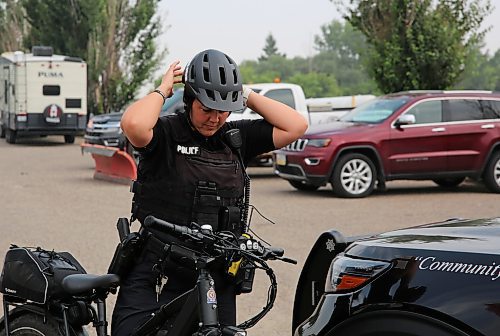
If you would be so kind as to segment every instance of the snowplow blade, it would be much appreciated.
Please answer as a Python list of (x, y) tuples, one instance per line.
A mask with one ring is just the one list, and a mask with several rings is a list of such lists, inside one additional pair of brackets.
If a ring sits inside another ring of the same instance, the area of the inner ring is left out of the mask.
[(136, 163), (132, 156), (126, 152), (115, 147), (109, 147), (100, 145), (84, 144), (81, 144), (82, 153), (90, 153), (95, 161), (95, 167), (94, 178), (123, 184), (130, 184), (131, 181), (136, 179), (137, 175), (137, 168)]

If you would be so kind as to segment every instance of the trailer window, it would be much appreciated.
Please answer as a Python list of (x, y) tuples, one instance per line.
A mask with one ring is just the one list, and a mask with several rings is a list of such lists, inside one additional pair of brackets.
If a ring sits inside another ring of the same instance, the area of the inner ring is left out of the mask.
[(66, 99), (66, 108), (81, 108), (81, 99)]
[(60, 95), (60, 86), (58, 85), (44, 85), (43, 88), (43, 95), (48, 96), (56, 96)]

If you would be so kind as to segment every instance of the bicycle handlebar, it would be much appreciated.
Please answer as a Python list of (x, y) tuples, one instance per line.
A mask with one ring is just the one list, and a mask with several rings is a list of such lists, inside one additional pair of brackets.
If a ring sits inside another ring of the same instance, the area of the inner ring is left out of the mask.
[[(146, 229), (154, 229), (180, 237), (186, 237), (195, 240), (203, 245), (205, 253), (208, 251), (209, 255), (213, 253), (228, 255), (235, 253), (245, 257), (249, 260), (256, 266), (266, 271), (271, 283), (269, 289), (268, 300), (266, 305), (261, 312), (250, 319), (237, 326), (240, 328), (246, 329), (253, 326), (268, 313), (273, 306), (276, 297), (277, 285), (276, 278), (272, 269), (267, 265), (266, 260), (280, 260), (288, 263), (297, 264), (297, 261), (284, 257), (284, 249), (275, 247), (265, 247), (260, 242), (245, 234), (240, 237), (224, 232), (213, 232), (203, 227), (198, 230), (175, 224), (162, 220), (150, 215), (146, 217), (143, 224)], [(147, 328), (158, 325), (159, 322), (163, 321), (163, 317), (155, 316), (153, 322), (147, 324)], [(133, 335), (140, 335), (136, 333)]]
[[(151, 215), (150, 215), (145, 218), (144, 223), (144, 227), (148, 229), (155, 229), (175, 235), (180, 236), (187, 236), (201, 240), (205, 237), (209, 237), (210, 236), (202, 231), (194, 230), (187, 227), (171, 223), (157, 218)], [(284, 249), (277, 247), (265, 247), (261, 245), (262, 249), (262, 253), (259, 253), (262, 259), (267, 260), (271, 260), (276, 259), (285, 262), (293, 264), (297, 264), (297, 261), (287, 257), (283, 257), (284, 253)], [(213, 234), (217, 236), (217, 233)]]
[(171, 223), (165, 221), (157, 218), (151, 215), (150, 215), (145, 218), (144, 222), (144, 226), (148, 229), (152, 228), (180, 235), (191, 235), (195, 232), (189, 228), (185, 226), (178, 225)]

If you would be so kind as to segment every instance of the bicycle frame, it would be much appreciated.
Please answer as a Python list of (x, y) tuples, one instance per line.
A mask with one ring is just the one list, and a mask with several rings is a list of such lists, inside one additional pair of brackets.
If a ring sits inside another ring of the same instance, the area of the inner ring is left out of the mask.
[[(198, 271), (198, 279), (195, 287), (175, 299), (169, 303), (164, 305), (156, 312), (154, 316), (136, 329), (131, 336), (137, 336), (156, 335), (160, 330), (165, 331), (168, 335), (185, 336), (189, 336), (193, 335), (193, 331), (196, 327), (197, 321), (199, 327), (195, 335), (204, 336), (211, 335), (246, 335), (245, 331), (236, 327), (228, 326), (221, 331), (218, 318), (216, 295), (214, 287), (214, 281), (208, 270), (208, 265), (215, 259), (207, 256), (198, 256), (195, 261)], [(171, 324), (165, 327), (166, 322), (175, 314), (175, 318)]]

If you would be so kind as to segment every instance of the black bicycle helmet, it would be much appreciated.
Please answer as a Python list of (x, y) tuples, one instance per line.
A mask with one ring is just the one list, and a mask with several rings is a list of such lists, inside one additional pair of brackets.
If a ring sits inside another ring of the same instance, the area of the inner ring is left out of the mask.
[(237, 65), (229, 56), (217, 50), (210, 49), (198, 53), (187, 66), (185, 70), (184, 77), (185, 90), (184, 93), (184, 100), (187, 104), (195, 98), (208, 108), (221, 111), (235, 111), (243, 109), (242, 86), (242, 79)]

